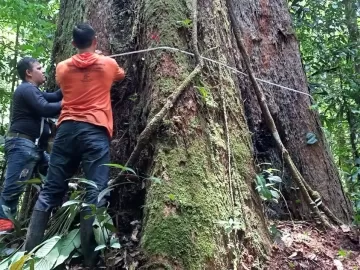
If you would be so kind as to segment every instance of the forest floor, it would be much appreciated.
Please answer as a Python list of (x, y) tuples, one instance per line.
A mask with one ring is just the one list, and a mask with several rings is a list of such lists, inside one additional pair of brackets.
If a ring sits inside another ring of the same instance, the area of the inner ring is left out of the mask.
[[(273, 239), (272, 253), (265, 269), (274, 270), (323, 270), (360, 270), (360, 232), (354, 228), (344, 226), (325, 231), (320, 230), (315, 224), (302, 221), (277, 221), (270, 223), (272, 227)], [(141, 253), (138, 249), (138, 237), (139, 227), (135, 226), (131, 236), (124, 236), (121, 241), (123, 245), (121, 251), (107, 257), (107, 267), (100, 267), (97, 269), (119, 269), (134, 270), (139, 269), (142, 259)], [(80, 266), (74, 266), (70, 268), (76, 270), (85, 269)]]
[(278, 221), (273, 223), (274, 238), (271, 258), (268, 263), (267, 268), (273, 270), (278, 269), (285, 270), (289, 269), (294, 270), (306, 269), (307, 270), (317, 269), (336, 270), (360, 270), (360, 235), (358, 230), (345, 226), (325, 231), (319, 230), (314, 224), (305, 222)]

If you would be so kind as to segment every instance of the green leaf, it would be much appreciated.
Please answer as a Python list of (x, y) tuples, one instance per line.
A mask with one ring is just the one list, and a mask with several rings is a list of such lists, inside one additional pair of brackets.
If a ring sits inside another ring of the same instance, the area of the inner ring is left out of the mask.
[(59, 252), (59, 256), (54, 266), (54, 268), (63, 263), (65, 260), (69, 258), (70, 254), (76, 249), (77, 249), (81, 246), (80, 233), (80, 229), (76, 229), (69, 232), (69, 233), (59, 241), (58, 246)]
[(114, 244), (115, 243), (119, 243), (119, 241), (115, 234), (111, 236), (110, 242), (110, 246)]
[(135, 171), (132, 169), (128, 167), (122, 166), (124, 165), (116, 164), (103, 164), (103, 165), (116, 168), (121, 169), (123, 171), (128, 171), (134, 174), (135, 175), (136, 175)]
[(231, 226), (227, 226), (223, 229), (225, 229), (226, 234), (230, 234), (232, 231), (232, 227)]
[(11, 260), (12, 256), (10, 256), (6, 258), (0, 262), (0, 270), (8, 270), (9, 268), (9, 263), (11, 262), (10, 258)]
[(72, 254), (72, 258), (77, 258), (81, 256), (82, 254), (78, 252), (75, 252), (73, 256)]
[(78, 178), (78, 180), (81, 184), (82, 183), (93, 186), (94, 187), (97, 189), (98, 189), (98, 187), (94, 181), (85, 179), (83, 178)]
[(105, 223), (104, 226), (105, 228), (114, 233), (118, 232), (117, 231), (116, 227), (112, 224), (110, 223)]
[(103, 245), (98, 245), (95, 249), (95, 251), (101, 250), (107, 247), (105, 246), (107, 245), (101, 244)]
[(95, 237), (95, 239), (98, 245), (106, 245), (108, 238), (109, 240), (110, 235), (110, 231), (106, 229), (106, 228), (100, 220), (102, 219), (105, 220), (104, 218), (101, 218), (101, 216), (97, 216), (94, 221), (93, 226), (93, 230)]
[(178, 21), (176, 22), (183, 26), (187, 28), (191, 26), (192, 22), (193, 21), (188, 18), (187, 18), (182, 21)]
[(360, 158), (356, 158), (355, 160), (355, 164), (358, 165), (360, 165)]
[(57, 247), (55, 246), (46, 256), (35, 262), (35, 269), (38, 270), (46, 270), (53, 269), (54, 264), (55, 264), (59, 256), (59, 251)]
[(17, 261), (23, 256), (25, 255), (25, 251), (20, 251), (16, 252), (13, 256), (12, 255), (10, 260), (11, 264)]
[(18, 251), (16, 252), (15, 252), (11, 255), (4, 259), (0, 262), (0, 270), (7, 270), (9, 269), (9, 265), (14, 262), (18, 260), (23, 256), (24, 256), (25, 252), (23, 251)]
[(282, 183), (282, 179), (278, 176), (269, 176), (268, 179), (269, 181), (277, 183)]
[(176, 200), (175, 199), (175, 195), (173, 194), (168, 194), (168, 198), (172, 201)]
[(94, 204), (82, 203), (82, 207), (90, 207), (92, 209), (96, 209), (96, 206)]
[(155, 177), (151, 176), (153, 177), (149, 177), (148, 180), (150, 180), (157, 184), (161, 184), (162, 182), (163, 181), (159, 178)]
[(120, 249), (121, 247), (120, 243), (114, 243), (112, 244), (111, 245), (112, 248)]
[(104, 197), (105, 195), (106, 197), (107, 193), (112, 192), (110, 191), (114, 190), (114, 188), (107, 188), (105, 189), (101, 192), (99, 193), (98, 198), (98, 202), (100, 202)]
[(186, 18), (186, 19), (182, 21), (184, 25), (189, 26), (190, 26), (190, 25), (192, 22), (193, 21), (188, 18)]
[(40, 184), (42, 183), (41, 179), (37, 178), (33, 178), (35, 179), (31, 179), (26, 181), (17, 181), (17, 183), (22, 184)]
[(206, 99), (209, 93), (205, 87), (196, 87), (198, 90), (204, 102), (205, 100), (206, 102)]
[(281, 198), (280, 197), (279, 193), (278, 192), (274, 190), (270, 190), (270, 192), (272, 196), (273, 197), (277, 199)]
[(81, 204), (83, 202), (79, 200), (71, 200), (66, 202), (61, 206), (64, 207), (69, 206), (77, 204)]
[(61, 239), (59, 236), (55, 236), (42, 243), (43, 245), (35, 252), (35, 256), (39, 258), (43, 258), (47, 256), (59, 241)]
[(264, 175), (256, 175), (257, 184), (260, 186), (265, 186), (266, 182), (263, 176)]
[(269, 183), (264, 186), (267, 187), (275, 186), (275, 183)]
[(29, 264), (30, 270), (35, 270), (35, 261), (32, 257), (29, 261)]
[(309, 134), (308, 132), (306, 136), (307, 144), (310, 145), (314, 144), (318, 141), (315, 134), (311, 132)]
[(20, 49), (26, 51), (26, 50), (30, 50), (30, 51), (34, 50), (34, 47), (32, 45), (28, 44), (24, 44), (22, 45), (21, 45)]
[(341, 249), (338, 251), (338, 256), (341, 257), (347, 257), (348, 255), (348, 251)]
[[(280, 170), (273, 168), (268, 168), (270, 169), (266, 169), (265, 171), (271, 174), (273, 173), (271, 172), (278, 171), (279, 173)], [(271, 164), (270, 163), (270, 165), (271, 165)]]

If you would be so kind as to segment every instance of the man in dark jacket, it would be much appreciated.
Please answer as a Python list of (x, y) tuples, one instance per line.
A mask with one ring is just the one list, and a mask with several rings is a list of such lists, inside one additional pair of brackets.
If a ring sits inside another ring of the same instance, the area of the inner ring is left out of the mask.
[(9, 218), (9, 214), (12, 216), (16, 215), (19, 198), (24, 190), (24, 185), (20, 182), (29, 180), (37, 164), (49, 162), (45, 152), (47, 139), (50, 134), (49, 123), (44, 118), (57, 116), (61, 110), (62, 91), (59, 90), (53, 93), (48, 93), (40, 91), (39, 86), (45, 82), (45, 78), (42, 66), (36, 59), (29, 57), (25, 57), (18, 62), (17, 68), (18, 74), (22, 82), (15, 91), (13, 97), (13, 107), (10, 128), (5, 140), (5, 156), (7, 163), (7, 167), (3, 189), (0, 196), (0, 233), (6, 231), (10, 231), (15, 227)]

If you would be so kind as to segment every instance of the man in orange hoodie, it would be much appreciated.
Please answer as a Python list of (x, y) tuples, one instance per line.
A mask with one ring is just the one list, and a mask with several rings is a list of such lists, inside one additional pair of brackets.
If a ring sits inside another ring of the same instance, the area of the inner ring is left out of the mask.
[[(109, 168), (102, 165), (110, 162), (109, 157), (109, 144), (113, 131), (113, 119), (110, 95), (110, 90), (113, 82), (121, 80), (125, 77), (124, 70), (120, 68), (115, 60), (95, 53), (96, 43), (95, 31), (89, 24), (77, 24), (73, 30), (73, 44), (78, 50), (78, 54), (59, 63), (56, 68), (56, 80), (63, 92), (62, 110), (58, 122), (58, 128), (51, 153), (46, 183), (38, 198), (33, 211), (24, 250), (29, 251), (41, 242), (44, 234), (51, 210), (61, 204), (68, 186), (67, 179), (71, 178), (81, 162), (86, 179), (94, 181), (98, 188), (88, 185), (86, 187), (85, 202), (98, 206), (98, 194), (107, 187)], [(92, 213), (89, 208), (83, 208), (80, 214), (81, 241), (85, 264), (91, 267), (94, 263), (94, 250), (96, 246), (92, 226), (94, 218), (84, 219)]]

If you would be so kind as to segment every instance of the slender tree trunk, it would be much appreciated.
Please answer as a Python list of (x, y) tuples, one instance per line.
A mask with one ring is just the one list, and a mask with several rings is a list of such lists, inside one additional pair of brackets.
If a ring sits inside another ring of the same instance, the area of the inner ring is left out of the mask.
[(31, 215), (29, 215), (31, 205), (30, 205), (32, 193), (32, 187), (31, 185), (27, 185), (25, 189), (25, 191), (22, 197), (22, 200), (20, 204), (21, 206), (17, 220), (22, 223)]
[[(19, 52), (19, 46), (20, 30), (21, 24), (19, 21), (17, 24), (15, 41), (14, 54), (13, 62), (11, 68), (12, 75), (11, 88), (11, 96), (12, 96), (15, 90), (17, 79), (17, 73), (16, 69), (18, 56)], [(11, 98), (10, 107), (10, 112), (9, 119), (11, 120), (12, 117), (12, 109), (13, 103), (12, 105), (12, 100)], [(11, 122), (12, 121), (10, 121), (9, 126), (10, 129)]]
[(348, 125), (349, 125), (350, 141), (352, 152), (352, 156), (355, 162), (359, 157), (359, 153), (357, 147), (357, 139), (356, 124), (355, 117), (351, 111), (351, 109), (349, 108), (347, 108), (347, 112), (346, 113)]
[[(358, 8), (358, 1), (344, 0), (343, 2), (345, 9), (345, 14), (346, 26), (348, 29), (349, 36), (348, 38), (349, 48), (355, 51), (358, 48), (360, 39), (358, 24), (358, 18), (357, 14)], [(358, 74), (360, 73), (360, 69), (359, 54), (355, 52), (354, 56), (348, 56), (352, 58), (353, 58), (354, 68), (355, 72)]]
[[(253, 147), (254, 141), (259, 159), (259, 143), (265, 143), (264, 151), (271, 153), (265, 160), (277, 159), (275, 166), (281, 167), (282, 163), (268, 131), (264, 128), (258, 106), (247, 79), (236, 76), (228, 69), (214, 63), (206, 62), (200, 75), (195, 78), (175, 102), (133, 167), (141, 177), (152, 175), (161, 179), (159, 184), (142, 178), (132, 179), (135, 185), (124, 185), (112, 193), (112, 204), (117, 224), (123, 234), (131, 232), (130, 221), (143, 220), (140, 245), (146, 258), (140, 269), (232, 269), (262, 268), (269, 250), (269, 238), (259, 197), (254, 188), (256, 170)], [(89, 21), (97, 31), (99, 47), (103, 52), (111, 54), (165, 45), (193, 52), (191, 22), (194, 9), (189, 1), (182, 0), (96, 1), (79, 2), (72, 0), (62, 0), (61, 8), (53, 59), (55, 63), (71, 55), (70, 38), (67, 34), (78, 20)], [(195, 58), (178, 52), (161, 50), (115, 58), (127, 71), (126, 81), (114, 85), (112, 92), (115, 134), (112, 143), (112, 161), (125, 165), (136, 144), (139, 135), (155, 115), (162, 109), (168, 98), (195, 68)], [(287, 11), (279, 0), (272, 6), (263, 5), (261, 9), (252, 1), (240, 5), (236, 4), (236, 13), (248, 31), (254, 31), (255, 38), (247, 33), (246, 47), (251, 53), (255, 72), (264, 77), (285, 72), (273, 79), (283, 84), (298, 83), (289, 87), (306, 86), (299, 58), (297, 44), (294, 38), (281, 40), (284, 44), (272, 47), (265, 30), (267, 21), (259, 22), (258, 15), (267, 12), (266, 18), (283, 16), (287, 26), (290, 20)], [(291, 101), (285, 101), (284, 112), (275, 114), (282, 132), (287, 131), (298, 143), (293, 145), (285, 138), (291, 154), (303, 171), (303, 162), (314, 161), (319, 152), (324, 163), (329, 165), (328, 171), (336, 176), (336, 171), (321, 135), (317, 117), (307, 110), (310, 102), (307, 98), (286, 92), (277, 92), (280, 98), (282, 94)], [(200, 0), (198, 4), (198, 34), (200, 54), (233, 66), (241, 66), (241, 57), (232, 32), (225, 0)], [(282, 61), (290, 67), (294, 60), (293, 74), (273, 64), (263, 51), (259, 60), (250, 49), (257, 46), (256, 51), (263, 50), (262, 46), (271, 46), (270, 58), (279, 52)], [(317, 145), (310, 147), (300, 141), (306, 133), (299, 131), (316, 126), (319, 140)], [(244, 110), (244, 103), (253, 106), (253, 111), (248, 106), (248, 121), (255, 135), (252, 142)], [(325, 175), (325, 170), (321, 175), (321, 181), (333, 181), (326, 185), (335, 185), (338, 178)], [(343, 193), (328, 193), (331, 200), (345, 201)], [(298, 120), (297, 110), (301, 111), (302, 120), (294, 132), (289, 128), (295, 128), (291, 121)], [(270, 33), (277, 32), (277, 28), (271, 23)], [(256, 26), (263, 30), (256, 39)], [(272, 109), (278, 109), (272, 96), (271, 101)], [(348, 209), (339, 209), (342, 218)], [(298, 153), (307, 153), (306, 158), (299, 158)], [(266, 91), (269, 96), (274, 94), (270, 88)]]

